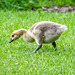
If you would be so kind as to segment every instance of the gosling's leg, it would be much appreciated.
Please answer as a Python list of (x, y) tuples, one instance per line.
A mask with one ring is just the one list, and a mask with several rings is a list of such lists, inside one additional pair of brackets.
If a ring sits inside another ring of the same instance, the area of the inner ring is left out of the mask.
[(52, 45), (54, 46), (55, 50), (56, 51), (57, 51), (56, 44), (56, 42), (53, 42)]
[(42, 46), (43, 45), (39, 45), (35, 50), (36, 53)]
[(35, 50), (36, 53), (42, 46), (42, 39), (43, 35), (41, 31), (37, 29), (36, 28), (33, 32), (34, 36), (35, 36), (35, 40), (38, 45), (38, 46)]

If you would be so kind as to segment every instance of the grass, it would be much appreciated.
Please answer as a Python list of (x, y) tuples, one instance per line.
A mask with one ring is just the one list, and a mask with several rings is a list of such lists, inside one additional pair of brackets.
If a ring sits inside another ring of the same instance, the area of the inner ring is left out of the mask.
[[(1, 11), (0, 12), (0, 75), (75, 75), (75, 16), (75, 12), (67, 13), (58, 13), (56, 12), (52, 13), (48, 12), (28, 11), (27, 12), (23, 11), (22, 12), (8, 11), (4, 12), (3, 10)], [(53, 46), (50, 44), (43, 44), (43, 47), (36, 53), (32, 53), (34, 54), (30, 53), (33, 52), (37, 46), (37, 44), (35, 43), (28, 43), (23, 40), (22, 37), (19, 39), (15, 41), (10, 44), (9, 42), (10, 38), (10, 34), (15, 30), (17, 30), (21, 28), (23, 28), (27, 29), (31, 27), (35, 22), (43, 21), (45, 20), (50, 21), (57, 22), (61, 24), (65, 24), (68, 28), (68, 30), (64, 32), (60, 38), (56, 41), (57, 45), (58, 52), (55, 52)]]
[(0, 9), (8, 10), (6, 9), (11, 10), (32, 10), (33, 9), (34, 10), (39, 9), (40, 11), (40, 8), (52, 6), (58, 5), (63, 6), (74, 6), (75, 5), (75, 1), (73, 0), (0, 0), (0, 6), (1, 8)]

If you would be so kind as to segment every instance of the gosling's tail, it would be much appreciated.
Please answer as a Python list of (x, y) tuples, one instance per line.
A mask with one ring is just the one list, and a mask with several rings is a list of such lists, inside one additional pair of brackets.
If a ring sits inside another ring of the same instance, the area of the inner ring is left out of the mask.
[(58, 33), (61, 33), (67, 30), (67, 26), (63, 25), (62, 24), (59, 28)]
[(67, 30), (67, 26), (63, 25), (60, 27), (60, 28), (62, 32)]

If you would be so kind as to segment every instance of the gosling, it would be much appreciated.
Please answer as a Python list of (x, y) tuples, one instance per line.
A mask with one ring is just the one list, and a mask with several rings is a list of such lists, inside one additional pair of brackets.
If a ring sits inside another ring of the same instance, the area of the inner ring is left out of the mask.
[(35, 41), (38, 45), (39, 46), (35, 49), (35, 53), (36, 52), (41, 48), (43, 43), (52, 43), (53, 47), (54, 47), (55, 51), (57, 51), (56, 44), (56, 42), (55, 42), (61, 35), (66, 29), (67, 31), (67, 27), (64, 25), (63, 25), (56, 23), (48, 21), (44, 21), (36, 23), (28, 30), (24, 29), (20, 29), (15, 31), (11, 34), (11, 38), (9, 43), (10, 43), (15, 40), (19, 38), (23, 35), (23, 39), (26, 41), (31, 43)]

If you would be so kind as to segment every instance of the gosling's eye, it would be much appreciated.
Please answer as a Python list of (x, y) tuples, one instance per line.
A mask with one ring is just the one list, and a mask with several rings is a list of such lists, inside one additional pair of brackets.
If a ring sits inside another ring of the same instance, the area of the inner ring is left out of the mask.
[(11, 36), (14, 37), (14, 35)]

